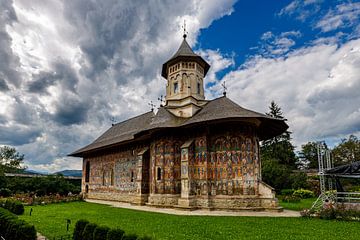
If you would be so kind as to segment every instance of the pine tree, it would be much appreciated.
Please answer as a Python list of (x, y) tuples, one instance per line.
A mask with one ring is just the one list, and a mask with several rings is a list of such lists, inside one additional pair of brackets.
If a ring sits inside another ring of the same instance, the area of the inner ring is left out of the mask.
[[(286, 165), (292, 169), (295, 169), (296, 167), (297, 158), (294, 152), (295, 147), (291, 144), (291, 131), (285, 131), (284, 133), (262, 142), (261, 151), (263, 159), (272, 159), (278, 161), (278, 163)], [(283, 115), (281, 108), (273, 101), (272, 101), (269, 107), (269, 112), (265, 115), (278, 119), (286, 120)]]

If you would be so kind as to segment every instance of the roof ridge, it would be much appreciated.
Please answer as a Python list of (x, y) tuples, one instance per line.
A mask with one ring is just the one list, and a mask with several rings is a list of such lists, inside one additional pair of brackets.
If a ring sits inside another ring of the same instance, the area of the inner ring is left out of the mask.
[(146, 112), (142, 114), (132, 117), (121, 122), (119, 122), (113, 125), (114, 126), (125, 123), (126, 122), (127, 122), (136, 118), (138, 118), (144, 115), (151, 113), (153, 113), (153, 111), (148, 111), (150, 112)]

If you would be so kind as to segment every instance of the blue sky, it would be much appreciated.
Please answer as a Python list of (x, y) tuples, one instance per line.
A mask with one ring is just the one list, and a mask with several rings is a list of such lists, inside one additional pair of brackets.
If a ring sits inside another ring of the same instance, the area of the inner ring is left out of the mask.
[(111, 126), (111, 119), (122, 121), (150, 110), (148, 104), (151, 100), (155, 102), (160, 95), (165, 95), (166, 81), (160, 77), (161, 65), (175, 53), (182, 40), (181, 26), (186, 19), (189, 45), (212, 65), (205, 80), (207, 99), (213, 99), (222, 95), (221, 84), (225, 81), (228, 88), (228, 97), (243, 107), (265, 113), (272, 99), (279, 104), (288, 120), (294, 143), (298, 148), (308, 141), (326, 140), (330, 146), (351, 134), (360, 135), (360, 1), (320, 0), (257, 1), (243, 0), (190, 0), (168, 1), (127, 1), (111, 0), (105, 1), (71, 0), (0, 0), (0, 113), (0, 145), (14, 146), (25, 155), (27, 166), (32, 169), (52, 172), (64, 169), (81, 169), (81, 159), (66, 157), (69, 153), (91, 142)]

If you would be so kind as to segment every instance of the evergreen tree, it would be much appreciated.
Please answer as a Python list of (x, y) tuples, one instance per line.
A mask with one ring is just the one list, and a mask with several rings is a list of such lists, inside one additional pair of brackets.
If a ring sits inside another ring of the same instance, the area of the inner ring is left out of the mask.
[[(291, 144), (291, 131), (286, 131), (279, 135), (267, 140), (263, 141), (261, 148), (262, 159), (273, 159), (277, 160), (279, 164), (284, 164), (292, 169), (296, 169), (297, 158), (294, 152), (295, 147)], [(283, 115), (281, 108), (273, 101), (272, 101), (269, 107), (270, 111), (266, 114), (271, 117), (278, 119), (286, 120)]]

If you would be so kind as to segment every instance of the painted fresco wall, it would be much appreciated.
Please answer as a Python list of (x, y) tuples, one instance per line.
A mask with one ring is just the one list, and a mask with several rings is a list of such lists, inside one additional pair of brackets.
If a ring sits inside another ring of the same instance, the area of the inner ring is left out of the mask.
[(181, 149), (180, 151), (181, 141), (171, 138), (164, 138), (159, 140), (154, 141), (151, 146), (151, 161), (150, 178), (152, 182), (151, 185), (151, 189), (150, 193), (155, 194), (181, 194), (181, 183), (180, 179), (181, 175), (180, 171)]
[(241, 130), (219, 134), (215, 134), (208, 137), (204, 136), (196, 138), (194, 142), (195, 148), (194, 157), (190, 158), (190, 163), (191, 195), (253, 195), (258, 194), (257, 180), (259, 179), (259, 170), (260, 172), (259, 162), (258, 139), (251, 132), (251, 128), (247, 131)]
[[(135, 194), (137, 189), (136, 179), (137, 169), (136, 170), (137, 159), (136, 154), (138, 149), (134, 150), (127, 150), (90, 157), (84, 160), (84, 167), (88, 161), (90, 163), (89, 182), (85, 183), (85, 178), (83, 178), (83, 191), (86, 192), (86, 188), (88, 188), (87, 196), (90, 198), (106, 199), (127, 201), (127, 200), (131, 201), (131, 198), (127, 199), (127, 195)], [(83, 174), (86, 175), (86, 170), (83, 166)]]

